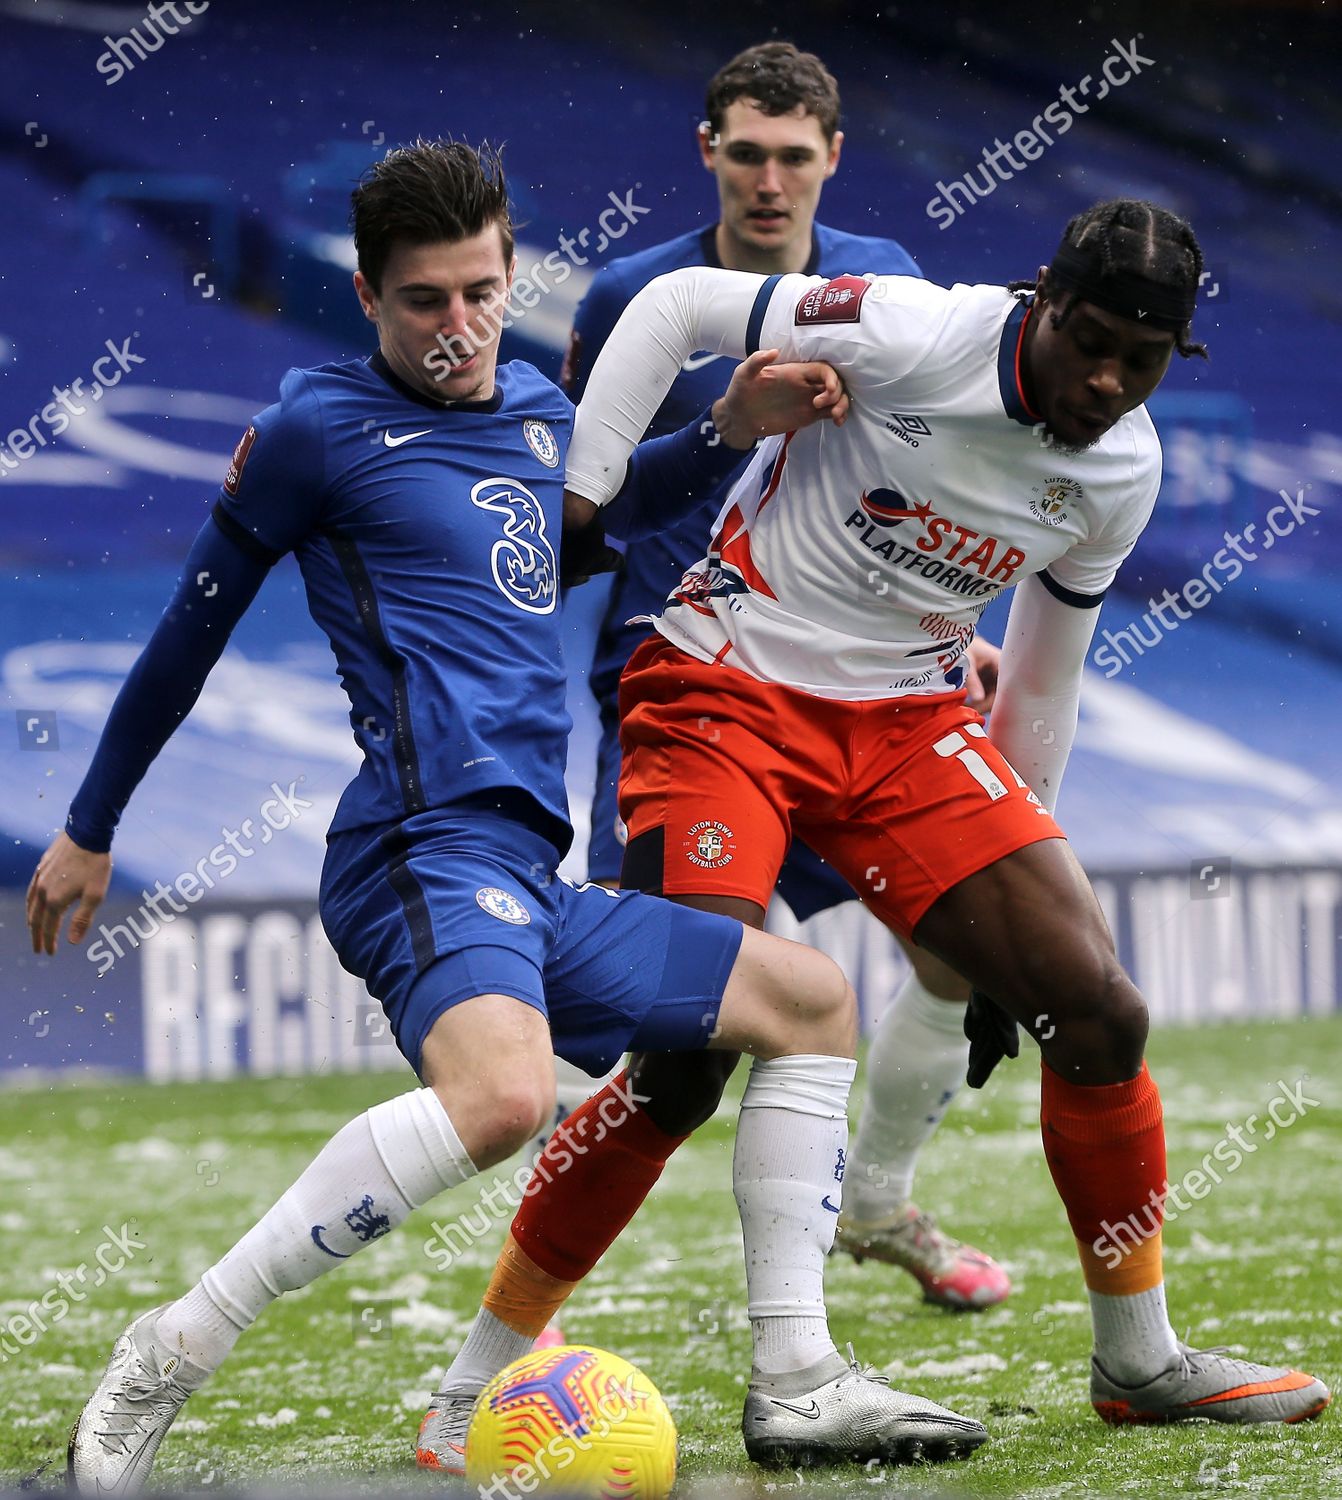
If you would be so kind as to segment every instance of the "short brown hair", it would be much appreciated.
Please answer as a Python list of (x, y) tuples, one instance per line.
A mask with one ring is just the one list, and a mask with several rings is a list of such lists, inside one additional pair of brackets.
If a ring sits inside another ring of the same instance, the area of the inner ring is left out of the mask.
[(417, 139), (412, 145), (396, 148), (365, 171), (351, 196), (351, 219), (359, 268), (375, 292), (380, 292), (382, 275), (396, 243), (418, 245), (467, 239), (497, 222), (501, 233), (505, 265), (513, 260), (514, 236), (501, 153), (485, 142), (476, 150), (462, 141)]
[(791, 42), (769, 42), (746, 49), (728, 62), (709, 82), (706, 100), (706, 116), (713, 135), (720, 135), (727, 106), (743, 97), (756, 102), (764, 114), (775, 116), (790, 114), (799, 107), (817, 118), (826, 140), (831, 142), (838, 128), (840, 104), (837, 82), (815, 54), (799, 51)]

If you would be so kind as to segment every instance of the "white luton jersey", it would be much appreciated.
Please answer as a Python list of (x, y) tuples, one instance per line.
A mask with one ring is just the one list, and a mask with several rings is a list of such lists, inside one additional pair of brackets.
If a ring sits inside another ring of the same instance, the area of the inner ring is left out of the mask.
[(827, 360), (841, 373), (853, 402), (843, 428), (824, 422), (763, 444), (734, 487), (715, 526), (708, 557), (685, 576), (654, 625), (668, 640), (699, 659), (730, 664), (758, 678), (827, 698), (852, 701), (952, 691), (963, 682), (961, 657), (984, 607), (1003, 590), (1035, 572), (1055, 596), (1083, 608), (1096, 607), (1148, 520), (1160, 484), (1160, 444), (1144, 406), (1126, 415), (1094, 446), (1078, 454), (1052, 447), (1021, 392), (1018, 357), (1030, 306), (1000, 287), (957, 285), (948, 289), (909, 277), (817, 278), (791, 275), (769, 278), (759, 290), (747, 331), (748, 352), (777, 347), (782, 359)]

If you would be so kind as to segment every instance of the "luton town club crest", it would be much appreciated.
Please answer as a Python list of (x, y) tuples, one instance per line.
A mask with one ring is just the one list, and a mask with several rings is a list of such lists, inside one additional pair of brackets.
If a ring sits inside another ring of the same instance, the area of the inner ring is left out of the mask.
[(1049, 526), (1057, 526), (1067, 519), (1066, 505), (1077, 503), (1083, 498), (1083, 490), (1080, 484), (1066, 477), (1057, 476), (1046, 479), (1042, 487), (1033, 487), (1029, 508), (1032, 516)]
[(686, 844), (686, 855), (692, 863), (701, 868), (713, 869), (722, 867), (731, 862), (735, 852), (734, 834), (730, 828), (718, 821), (706, 820), (695, 824), (689, 829)]

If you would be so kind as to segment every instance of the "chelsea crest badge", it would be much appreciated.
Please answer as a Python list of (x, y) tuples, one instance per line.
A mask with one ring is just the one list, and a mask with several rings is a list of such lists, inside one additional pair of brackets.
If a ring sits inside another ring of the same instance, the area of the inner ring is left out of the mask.
[(553, 469), (558, 466), (560, 459), (559, 445), (550, 427), (546, 422), (535, 419), (529, 419), (523, 422), (523, 433), (527, 443), (536, 458), (547, 468)]

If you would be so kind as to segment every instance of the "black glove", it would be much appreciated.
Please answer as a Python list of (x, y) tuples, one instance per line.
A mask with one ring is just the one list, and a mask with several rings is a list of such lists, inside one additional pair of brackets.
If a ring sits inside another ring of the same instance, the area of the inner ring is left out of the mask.
[(607, 543), (603, 525), (599, 513), (581, 528), (565, 529), (561, 540), (560, 559), (560, 587), (566, 589), (586, 583), (597, 573), (618, 571), (622, 564), (622, 554)]
[(964, 1023), (964, 1032), (970, 1044), (967, 1077), (969, 1087), (982, 1089), (997, 1064), (1004, 1056), (1014, 1059), (1019, 1055), (1020, 1041), (1016, 1022), (1004, 1009), (982, 992), (973, 989), (968, 1003)]

